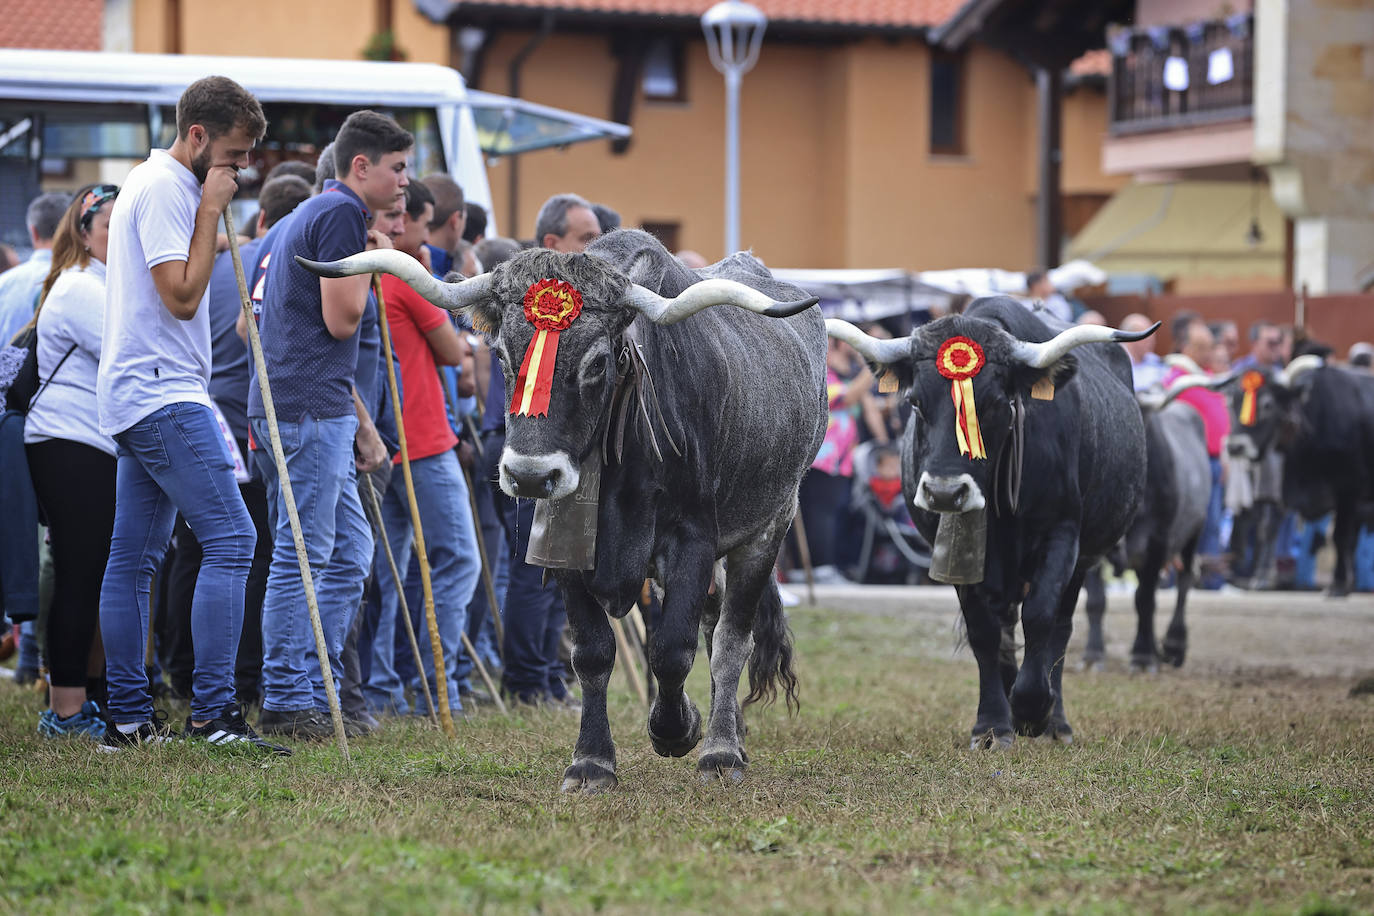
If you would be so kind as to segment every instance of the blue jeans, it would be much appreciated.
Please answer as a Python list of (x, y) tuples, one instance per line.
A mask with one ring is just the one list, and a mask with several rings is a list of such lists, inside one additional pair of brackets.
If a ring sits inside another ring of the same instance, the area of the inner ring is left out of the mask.
[[(466, 628), (467, 608), (478, 585), (480, 560), (467, 488), (455, 451), (446, 452), (410, 462), (429, 565), (436, 617), (444, 660), (450, 709), (460, 711), (459, 688), (465, 683), (473, 665), (462, 649), (461, 638)], [(403, 684), (395, 669), (394, 647), (400, 604), (390, 567), (383, 558), (376, 569), (382, 609), (372, 646), (373, 654), (366, 695), (372, 707), (404, 714), (407, 710)], [(413, 532), (404, 475), (396, 469), (382, 506), (385, 528), (399, 570), (407, 569), (411, 561)], [(422, 602), (411, 605), (424, 673), (438, 701), (433, 654)]]
[(145, 666), (150, 590), (170, 540), (177, 511), (184, 516), (202, 547), (203, 559), (192, 602), (191, 622), (195, 661), (191, 715), (196, 722), (214, 718), (235, 701), (234, 668), (243, 619), (246, 584), (257, 536), (241, 497), (227, 448), (211, 409), (189, 402), (162, 407), (117, 436), (116, 508), (109, 560), (102, 584), (100, 618), (107, 663), (110, 715), (117, 725), (150, 720), (153, 710)]
[[(348, 631), (360, 606), (364, 582), (371, 564), (373, 541), (358, 494), (353, 449), (358, 420), (353, 414), (341, 417), (317, 419), (308, 416), (297, 422), (279, 421), (278, 425), (296, 507), (299, 516), (332, 674), (337, 685), (342, 675), (342, 654)], [(269, 452), (256, 466), (267, 487), (275, 539), (264, 602), (262, 624), (264, 659), (262, 676), (264, 708), (275, 711), (328, 710), (321, 669), (288, 513), (275, 464)], [(261, 444), (270, 442), (266, 420), (254, 417), (251, 421), (254, 439)]]

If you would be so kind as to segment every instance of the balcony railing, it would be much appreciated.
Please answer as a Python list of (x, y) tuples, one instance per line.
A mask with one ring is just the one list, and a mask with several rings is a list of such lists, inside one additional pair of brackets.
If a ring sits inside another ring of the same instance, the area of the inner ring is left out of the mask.
[(1242, 14), (1223, 20), (1201, 22), (1183, 27), (1161, 27), (1113, 32), (1108, 38), (1113, 60), (1111, 82), (1111, 132), (1116, 135), (1163, 130), (1251, 118), (1254, 82), (1253, 15)]

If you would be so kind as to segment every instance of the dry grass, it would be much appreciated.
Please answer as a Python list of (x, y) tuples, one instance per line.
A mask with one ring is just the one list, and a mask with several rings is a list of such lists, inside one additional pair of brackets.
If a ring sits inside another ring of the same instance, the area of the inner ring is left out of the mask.
[[(157, 912), (196, 908), (321, 912), (850, 912), (949, 911), (1342, 912), (1374, 908), (1374, 696), (1349, 696), (1350, 679), (1172, 674), (1148, 679), (1114, 673), (1069, 676), (1068, 707), (1081, 741), (1070, 749), (1022, 741), (1009, 753), (976, 755), (964, 749), (975, 696), (975, 665), (956, 645), (950, 620), (804, 610), (793, 614), (804, 680), (802, 714), (789, 720), (776, 708), (751, 714), (750, 773), (741, 787), (699, 786), (691, 760), (663, 761), (647, 749), (642, 716), (617, 675), (613, 719), (619, 741), (621, 790), (607, 797), (563, 797), (556, 790), (577, 727), (572, 717), (548, 712), (468, 723), (455, 744), (417, 724), (391, 724), (382, 736), (358, 742), (350, 771), (329, 747), (305, 747), (291, 760), (255, 761), (184, 747), (106, 757), (81, 744), (52, 744), (36, 737), (37, 699), (0, 687), (0, 911)], [(705, 703), (703, 666), (698, 664), (692, 695)]]

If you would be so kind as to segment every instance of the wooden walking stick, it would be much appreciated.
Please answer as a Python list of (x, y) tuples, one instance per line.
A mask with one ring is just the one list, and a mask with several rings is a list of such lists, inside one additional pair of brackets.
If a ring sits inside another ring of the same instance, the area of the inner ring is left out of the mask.
[(803, 565), (808, 593), (808, 601), (811, 606), (816, 606), (816, 601), (814, 591), (814, 577), (806, 532), (802, 514), (799, 508), (794, 517), (793, 531), (797, 544), (799, 556)]
[(626, 677), (630, 684), (632, 689), (639, 697), (647, 707), (649, 700), (647, 688), (641, 676), (636, 658), (636, 654), (631, 647), (621, 620), (611, 616), (609, 619), (620, 654), (625, 662)]
[[(371, 281), (377, 300), (382, 342), (401, 453), (401, 465), (406, 489), (420, 569), (426, 621), (429, 632), (440, 708), (439, 713), (445, 734), (455, 736), (455, 730), (449, 703), (446, 665), (437, 623), (430, 571), (414, 487), (395, 365), (384, 298), (379, 277), (374, 273)], [(423, 678), (422, 659), (416, 658)]]
[(346, 762), (351, 760), (341, 709), (330, 664), (328, 648), (321, 621), (309, 562), (283, 449), (257, 324), (253, 314), (230, 208), (226, 207), (223, 216), (239, 292), (269, 431), (270, 443), (291, 528), (300, 569), (324, 687), (340, 751)]
[[(367, 474), (367, 485), (366, 490), (368, 497), (367, 508), (372, 522), (384, 547), (386, 557), (395, 583), (399, 601), (399, 609), (416, 663), (420, 665), (421, 657), (418, 642), (405, 595), (403, 579), (399, 571), (387, 536), (379, 501), (370, 474)], [(439, 724), (436, 705), (429, 687), (428, 680), (422, 675), (420, 680), (430, 713), (430, 719), (437, 728)]]
[(499, 652), (504, 662), (504, 630), (502, 614), (498, 604), (488, 555), (482, 533), (478, 507), (472, 477), (459, 461), (468, 488), (469, 500), (477, 532), (477, 540), (481, 565), (481, 573), (492, 617)]

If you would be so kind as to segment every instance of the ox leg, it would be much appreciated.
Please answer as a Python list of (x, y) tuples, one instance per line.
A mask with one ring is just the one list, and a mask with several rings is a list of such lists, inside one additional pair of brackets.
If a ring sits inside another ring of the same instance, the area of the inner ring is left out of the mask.
[(649, 662), (659, 686), (648, 720), (648, 732), (654, 751), (662, 756), (681, 757), (693, 750), (702, 739), (702, 717), (683, 689), (697, 651), (699, 627), (714, 565), (711, 546), (716, 540), (702, 532), (683, 532), (665, 551), (664, 561), (655, 564), (665, 571), (662, 622), (649, 649)]
[(564, 771), (561, 791), (592, 793), (611, 790), (617, 786), (615, 752), (607, 712), (607, 690), (615, 658), (615, 639), (606, 613), (583, 585), (580, 574), (557, 573), (563, 595), (573, 642), (573, 666), (582, 691), (582, 708), (579, 731), (571, 765)]
[(1073, 743), (1072, 730), (1068, 722), (1063, 704), (1062, 675), (1069, 641), (1072, 633), (1073, 619), (1079, 593), (1085, 577), (1085, 571), (1079, 570), (1071, 578), (1055, 617), (1049, 639), (1050, 675), (1050, 685), (1054, 700), (1049, 723), (1041, 738), (1066, 744)]
[(713, 637), (714, 648), (709, 657), (712, 691), (705, 744), (697, 766), (703, 781), (724, 778), (736, 781), (742, 779), (747, 760), (744, 748), (743, 718), (738, 699), (738, 691), (741, 674), (754, 649), (753, 628), (761, 602), (774, 602), (773, 612), (781, 613), (780, 601), (775, 584), (771, 582), (772, 569), (791, 518), (791, 513), (782, 524), (774, 526), (769, 535), (751, 542), (731, 553), (728, 558), (727, 583), (721, 616)]
[(1333, 531), (1333, 542), (1336, 552), (1336, 561), (1331, 583), (1327, 591), (1328, 597), (1345, 597), (1351, 592), (1351, 579), (1354, 566), (1354, 554), (1357, 543), (1359, 527), (1354, 509), (1345, 505), (1338, 505), (1336, 510)]
[[(1180, 554), (1182, 565), (1177, 577), (1177, 595), (1174, 613), (1164, 639), (1162, 656), (1165, 661), (1175, 667), (1181, 667), (1185, 659), (1187, 646), (1186, 609), (1187, 596), (1195, 580), (1194, 561), (1198, 539), (1194, 537), (1185, 546)], [(1258, 562), (1259, 553), (1257, 549), (1256, 557)]]
[(1156, 638), (1155, 617), (1157, 606), (1157, 593), (1161, 570), (1168, 558), (1164, 554), (1164, 546), (1152, 539), (1147, 548), (1144, 560), (1137, 568), (1138, 584), (1135, 596), (1135, 603), (1137, 615), (1137, 634), (1132, 648), (1130, 666), (1132, 671), (1151, 673), (1158, 672), (1158, 646)]
[(972, 730), (971, 749), (1008, 749), (1014, 741), (1008, 692), (1003, 680), (1003, 612), (1008, 602), (998, 600), (981, 586), (958, 586), (957, 591), (965, 623), (968, 641), (979, 667), (979, 701), (976, 721)]
[(1083, 658), (1083, 669), (1091, 671), (1102, 671), (1105, 667), (1105, 645), (1103, 623), (1106, 607), (1106, 598), (1102, 564), (1098, 563), (1086, 576), (1083, 589), (1086, 601), (1086, 612), (1089, 626)]
[(1274, 502), (1267, 500), (1256, 504), (1257, 522), (1255, 529), (1255, 562), (1250, 584), (1251, 588), (1267, 590), (1273, 589), (1276, 582), (1275, 550), (1278, 528), (1282, 520), (1282, 513)]
[[(1022, 623), (1025, 640), (1024, 658), (1010, 697), (1013, 726), (1019, 735), (1038, 736), (1050, 726), (1057, 699), (1051, 680), (1051, 668), (1062, 663), (1062, 657), (1072, 625), (1072, 609), (1082, 584), (1083, 572), (1076, 570), (1078, 555), (1078, 528), (1073, 523), (1060, 523), (1046, 538), (1039, 570), (1022, 605)], [(1062, 609), (1067, 605), (1071, 609), (1065, 620)]]

